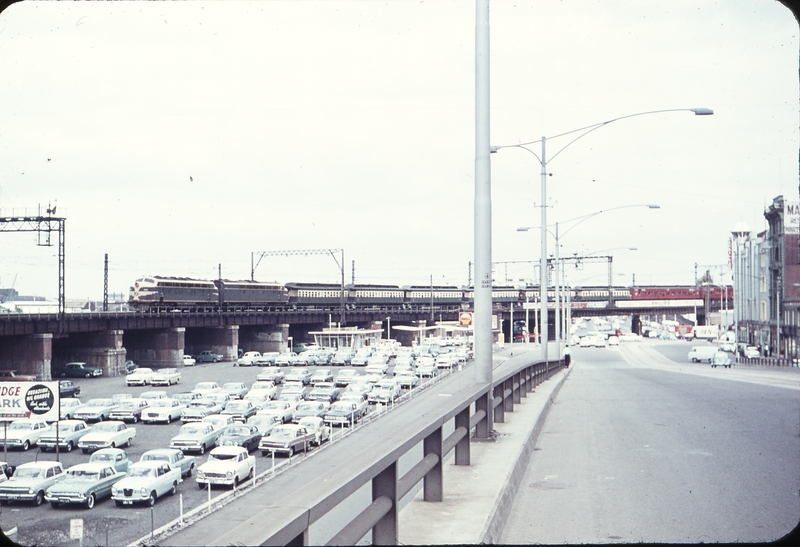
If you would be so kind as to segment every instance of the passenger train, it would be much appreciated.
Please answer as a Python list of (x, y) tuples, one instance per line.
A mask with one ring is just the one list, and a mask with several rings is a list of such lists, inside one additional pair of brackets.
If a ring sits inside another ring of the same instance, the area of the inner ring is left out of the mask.
[[(332, 284), (291, 282), (286, 284), (245, 280), (203, 280), (179, 277), (147, 276), (136, 280), (130, 289), (129, 304), (136, 309), (146, 309), (150, 307), (238, 307), (261, 308), (337, 306), (343, 303), (350, 307), (431, 305), (471, 305), (474, 297), (474, 287), (415, 285), (410, 286), (355, 284), (344, 285), (344, 296), (340, 284)], [(711, 300), (733, 299), (733, 288), (682, 286), (647, 286), (627, 287), (611, 287), (611, 300), (620, 308), (665, 306), (665, 302), (675, 302), (669, 305), (702, 305), (707, 289)], [(524, 287), (498, 286), (492, 287), (492, 300), (496, 303), (536, 302), (539, 298), (539, 287), (529, 285)], [(569, 299), (578, 307), (600, 306), (609, 301), (609, 286), (593, 286), (568, 288)], [(555, 300), (555, 292), (552, 288), (548, 291), (550, 300)]]

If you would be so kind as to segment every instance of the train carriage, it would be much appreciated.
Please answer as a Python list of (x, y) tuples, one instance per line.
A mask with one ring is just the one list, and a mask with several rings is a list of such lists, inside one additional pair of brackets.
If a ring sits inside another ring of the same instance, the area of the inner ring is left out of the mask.
[(405, 293), (399, 286), (383, 285), (355, 285), (351, 284), (346, 286), (347, 296), (347, 302), (350, 304), (386, 305), (391, 304), (404, 304)]
[[(341, 285), (337, 284), (303, 283), (295, 282), (285, 283), (288, 293), (289, 303), (297, 305), (339, 305), (341, 301), (342, 289)], [(344, 298), (347, 299), (347, 289), (345, 288)]]
[(236, 305), (251, 304), (257, 305), (264, 304), (286, 304), (289, 300), (289, 291), (282, 284), (275, 282), (264, 282), (245, 280), (238, 281), (224, 280), (218, 280), (213, 283), (218, 287), (221, 297), (222, 302), (226, 304)]
[(134, 284), (130, 289), (129, 301), (133, 306), (156, 304), (173, 306), (203, 304), (219, 304), (219, 292), (213, 281), (195, 279), (183, 277), (148, 276), (136, 280)]
[(433, 299), (434, 305), (441, 304), (461, 304), (465, 297), (465, 291), (455, 286), (429, 286), (404, 286), (403, 289), (405, 296), (405, 303), (421, 305), (430, 304)]

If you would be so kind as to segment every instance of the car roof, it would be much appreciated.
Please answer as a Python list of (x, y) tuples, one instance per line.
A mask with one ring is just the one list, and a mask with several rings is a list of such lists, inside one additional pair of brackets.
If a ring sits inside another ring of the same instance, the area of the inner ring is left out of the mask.
[(113, 466), (107, 462), (82, 462), (69, 467), (68, 470), (89, 470), (98, 471), (104, 468), (111, 467)]
[(247, 449), (243, 447), (237, 446), (231, 446), (228, 445), (224, 446), (219, 446), (214, 448), (211, 452), (211, 454), (228, 454), (233, 455), (241, 453), (243, 451), (247, 452)]
[(55, 465), (56, 466), (60, 465), (60, 462), (48, 461), (35, 461), (33, 462), (28, 462), (18, 465), (17, 468), (18, 469), (22, 467), (27, 468), (35, 468), (46, 469), (51, 467)]
[(149, 468), (159, 467), (165, 464), (165, 460), (149, 460), (143, 461), (141, 460), (130, 464), (129, 470), (133, 467), (151, 467)]

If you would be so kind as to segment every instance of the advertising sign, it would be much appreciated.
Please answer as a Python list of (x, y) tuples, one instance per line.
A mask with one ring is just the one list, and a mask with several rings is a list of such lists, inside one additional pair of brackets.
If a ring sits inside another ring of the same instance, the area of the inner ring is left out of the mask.
[(784, 233), (789, 234), (796, 234), (800, 233), (800, 202), (785, 201), (784, 204)]
[(59, 382), (0, 382), (0, 419), (7, 420), (30, 418), (37, 418), (49, 421), (55, 421), (59, 419)]
[(468, 312), (459, 312), (459, 324), (463, 327), (467, 327), (472, 325), (472, 313)]

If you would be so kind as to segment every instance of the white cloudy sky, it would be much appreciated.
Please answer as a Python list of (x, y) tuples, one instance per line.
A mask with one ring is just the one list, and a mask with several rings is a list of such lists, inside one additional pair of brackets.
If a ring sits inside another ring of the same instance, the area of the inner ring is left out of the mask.
[[(400, 284), (465, 284), (473, 254), (474, 136), (474, 0), (285, 0), (252, 2), (21, 2), (0, 14), (0, 215), (34, 214), (50, 202), (66, 219), (67, 298), (103, 297), (103, 254), (110, 255), (109, 292), (124, 291), (144, 273), (216, 278), (219, 263), (225, 278), (249, 278), (251, 251), (344, 248), (348, 283), (354, 260), (356, 282)], [(763, 209), (779, 194), (798, 200), (798, 25), (788, 8), (771, 0), (632, 2), (628, 0), (491, 0), (491, 142), (496, 145), (528, 142), (627, 114), (672, 108), (713, 107), (714, 117), (673, 111), (617, 121), (572, 144), (548, 165), (548, 217), (555, 222), (622, 205), (654, 203), (661, 209), (628, 208), (599, 215), (577, 226), (562, 238), (562, 255), (634, 247), (637, 251), (613, 250), (617, 283), (693, 283), (694, 265), (725, 265), (729, 232), (741, 220), (757, 231), (764, 229)], [(538, 260), (538, 234), (516, 232), (518, 226), (539, 226), (539, 165), (533, 155), (512, 148), (492, 155), (493, 261)], [(57, 292), (57, 247), (37, 247), (35, 233), (0, 233), (0, 286), (54, 297)], [(340, 270), (329, 256), (263, 259), (255, 275), (260, 280), (338, 282)], [(605, 266), (570, 273), (573, 284), (604, 284)], [(530, 269), (499, 266), (494, 279), (532, 277)], [(549, 157), (570, 140), (549, 140)]]

